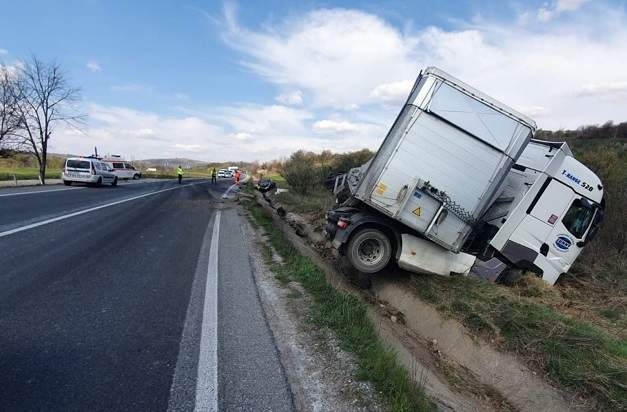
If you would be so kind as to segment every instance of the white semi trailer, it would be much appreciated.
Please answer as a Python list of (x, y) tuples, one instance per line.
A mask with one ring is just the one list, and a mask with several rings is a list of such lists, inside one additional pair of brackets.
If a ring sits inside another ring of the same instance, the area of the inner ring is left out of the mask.
[(532, 140), (537, 125), (533, 120), (436, 68), (431, 67), (421, 72), (406, 102), (376, 154), (368, 163), (337, 178), (335, 192), (338, 197), (338, 206), (327, 213), (326, 233), (357, 270), (366, 273), (378, 273), (394, 258), (402, 268), (413, 271), (443, 275), (472, 275), (491, 280), (505, 279), (515, 269), (530, 270), (552, 285), (562, 273), (566, 273), (587, 242), (593, 238), (603, 218), (603, 187), (599, 178), (589, 169), (575, 159), (567, 144)]

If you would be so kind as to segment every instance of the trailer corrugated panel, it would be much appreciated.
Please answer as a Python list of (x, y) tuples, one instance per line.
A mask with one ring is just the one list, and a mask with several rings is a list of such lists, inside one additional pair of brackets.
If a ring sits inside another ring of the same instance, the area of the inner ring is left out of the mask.
[(355, 196), (384, 213), (400, 221), (450, 250), (458, 251), (472, 229), (474, 223), (479, 219), (532, 134), (531, 127), (507, 111), (501, 110), (493, 100), (464, 84), (436, 69), (431, 69), (420, 77), (408, 101), (382, 145), (361, 182)]

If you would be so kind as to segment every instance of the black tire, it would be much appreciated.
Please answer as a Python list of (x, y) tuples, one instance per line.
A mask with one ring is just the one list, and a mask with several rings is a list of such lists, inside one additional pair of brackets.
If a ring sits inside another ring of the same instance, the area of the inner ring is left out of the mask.
[(70, 181), (63, 181), (64, 185), (69, 186), (73, 185), (72, 184), (72, 182)]
[(387, 266), (392, 256), (392, 243), (386, 234), (379, 229), (371, 228), (365, 228), (357, 232), (350, 240), (347, 246), (346, 255), (351, 265), (360, 272), (371, 274), (379, 272)]
[(510, 268), (504, 271), (496, 280), (496, 284), (497, 283), (507, 286), (513, 286), (521, 279), (523, 274), (523, 270), (516, 268)]
[(118, 185), (118, 178), (116, 177), (111, 184), (112, 187), (114, 187)]
[(98, 187), (102, 186), (102, 179), (103, 178), (99, 177), (97, 182), (96, 185)]
[(133, 180), (138, 180), (140, 178), (139, 174), (134, 174), (133, 176)]

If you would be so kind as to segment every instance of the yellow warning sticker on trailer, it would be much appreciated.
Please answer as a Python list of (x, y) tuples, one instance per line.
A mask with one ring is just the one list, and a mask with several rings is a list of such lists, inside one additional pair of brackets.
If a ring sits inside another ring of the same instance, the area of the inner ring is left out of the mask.
[(384, 183), (380, 183), (376, 186), (375, 193), (380, 196), (384, 195), (387, 189), (387, 187)]
[(421, 207), (418, 207), (414, 209), (413, 208), (412, 213), (415, 215), (419, 217), (420, 217), (421, 213)]

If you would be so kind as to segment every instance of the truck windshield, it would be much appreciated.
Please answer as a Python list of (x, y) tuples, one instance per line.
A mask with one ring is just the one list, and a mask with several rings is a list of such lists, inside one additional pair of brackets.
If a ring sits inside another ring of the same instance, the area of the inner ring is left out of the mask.
[(584, 199), (580, 198), (574, 200), (569, 209), (563, 218), (562, 222), (568, 231), (578, 239), (582, 239), (591, 222), (595, 211), (595, 207), (591, 203)]

